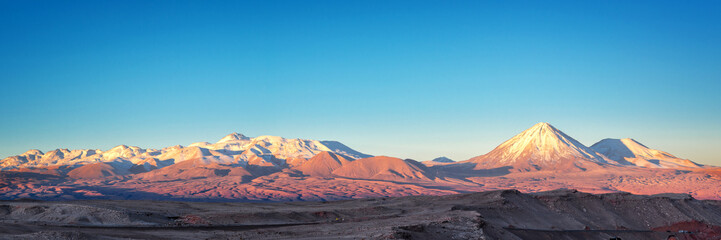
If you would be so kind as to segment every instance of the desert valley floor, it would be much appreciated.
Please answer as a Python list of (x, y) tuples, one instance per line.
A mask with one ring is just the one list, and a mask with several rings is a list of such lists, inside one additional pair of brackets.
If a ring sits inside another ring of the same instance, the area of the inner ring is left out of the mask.
[(22, 200), (0, 202), (0, 239), (264, 239), (530, 239), (609, 239), (613, 237), (624, 239), (649, 240), (665, 239), (670, 235), (675, 235), (681, 239), (721, 240), (721, 201), (697, 200), (685, 194), (669, 194), (649, 196), (614, 193), (594, 195), (573, 190), (563, 190), (526, 194), (511, 189), (485, 192), (439, 196), (417, 196), (386, 198), (373, 198), (325, 202), (241, 203), (217, 203), (123, 200), (32, 201)]
[(290, 171), (276, 173), (249, 180), (242, 176), (219, 176), (199, 178), (191, 180), (147, 181), (124, 177), (78, 180), (61, 177), (22, 172), (0, 172), (3, 180), (0, 184), (0, 195), (6, 199), (24, 198), (58, 200), (87, 199), (138, 199), (202, 201), (322, 201), (372, 197), (382, 197), (420, 195), (442, 195), (504, 189), (517, 189), (523, 192), (532, 192), (552, 190), (562, 188), (572, 188), (593, 193), (628, 192), (636, 194), (681, 193), (691, 194), (696, 199), (721, 199), (721, 172), (712, 170), (696, 171), (645, 169), (624, 172), (622, 168), (611, 171), (607, 169), (594, 171), (574, 172), (560, 174), (556, 172), (490, 173), (481, 171), (464, 178), (454, 178), (438, 176), (432, 180), (390, 180), (310, 177)]

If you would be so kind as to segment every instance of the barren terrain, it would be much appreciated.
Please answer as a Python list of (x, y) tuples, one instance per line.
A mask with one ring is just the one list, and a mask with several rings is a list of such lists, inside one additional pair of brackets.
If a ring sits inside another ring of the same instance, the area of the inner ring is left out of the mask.
[(563, 190), (526, 194), (513, 190), (498, 190), (485, 192), (439, 196), (420, 196), (358, 199), (354, 200), (269, 203), (219, 203), (197, 202), (90, 200), (49, 202), (21, 200), (0, 202), (0, 232), (3, 239), (608, 239), (615, 236), (624, 239), (662, 239), (671, 234), (688, 239), (721, 239), (721, 201), (697, 200), (685, 194), (671, 194), (647, 196), (616, 193), (594, 195), (573, 190)]
[[(30, 198), (44, 200), (105, 199), (212, 201), (324, 201), (374, 197), (387, 197), (421, 195), (442, 195), (504, 189), (517, 189), (523, 192), (546, 191), (561, 188), (571, 188), (593, 193), (628, 192), (636, 194), (681, 193), (689, 194), (698, 199), (721, 199), (721, 176), (717, 171), (705, 170), (645, 169), (610, 168), (601, 170), (568, 172), (541, 171), (533, 172), (504, 172), (478, 171), (462, 172), (449, 169), (450, 173), (438, 172), (430, 179), (391, 180), (336, 177), (318, 177), (308, 176), (296, 171), (287, 170), (251, 179), (243, 176), (215, 176), (190, 179), (160, 180), (156, 181), (136, 179), (131, 176), (113, 176), (96, 179), (75, 179), (59, 176), (9, 171), (0, 171), (0, 199)], [(443, 176), (452, 173), (453, 177)]]

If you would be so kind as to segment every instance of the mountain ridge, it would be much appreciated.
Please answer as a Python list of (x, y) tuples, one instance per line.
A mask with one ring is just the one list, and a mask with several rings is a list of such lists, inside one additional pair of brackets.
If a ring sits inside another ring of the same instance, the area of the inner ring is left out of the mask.
[(653, 194), (665, 192), (688, 193), (705, 198), (721, 199), (721, 168), (700, 165), (659, 150), (651, 149), (634, 140), (603, 140), (591, 147), (587, 147), (548, 123), (538, 123), (507, 140), (488, 153), (463, 161), (456, 162), (445, 159), (421, 162), (387, 156), (373, 156), (356, 151), (340, 142), (285, 138), (274, 136), (247, 137), (238, 133), (230, 133), (215, 143), (197, 142), (186, 147), (178, 145), (157, 149), (145, 149), (135, 146), (119, 145), (105, 151), (94, 149), (58, 149), (45, 152), (34, 150), (0, 160), (0, 198), (37, 197), (41, 199), (72, 198), (81, 199), (103, 197), (130, 199), (164, 199), (209, 198), (282, 201), (344, 199), (362, 197), (400, 196), (424, 194), (448, 194), (472, 191), (515, 188), (525, 191), (537, 191), (571, 187), (598, 193), (624, 191), (642, 194)]
[(261, 136), (254, 138), (250, 138), (238, 133), (232, 133), (222, 138), (215, 144), (205, 142), (195, 143), (185, 147), (179, 145), (163, 148), (159, 150), (141, 148), (136, 146), (119, 145), (105, 151), (94, 149), (81, 149), (75, 150), (57, 149), (44, 153), (40, 150), (32, 149), (20, 155), (12, 156), (0, 160), (0, 169), (7, 170), (12, 169), (34, 167), (48, 167), (58, 165), (82, 165), (102, 162), (129, 161), (136, 163), (142, 162), (146, 159), (154, 158), (161, 161), (171, 160), (175, 164), (186, 160), (199, 158), (206, 163), (235, 164), (246, 166), (253, 163), (270, 162), (284, 168), (286, 159), (295, 160), (299, 158), (307, 159), (321, 152), (327, 151), (335, 152), (354, 159), (371, 156), (354, 150), (337, 141), (323, 141), (299, 139), (289, 139), (273, 136)]

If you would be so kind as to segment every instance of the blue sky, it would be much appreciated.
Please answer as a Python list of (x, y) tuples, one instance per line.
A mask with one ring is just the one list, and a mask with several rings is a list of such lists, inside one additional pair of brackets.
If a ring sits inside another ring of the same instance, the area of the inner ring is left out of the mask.
[(507, 139), (538, 122), (549, 122), (588, 146), (604, 138), (633, 138), (645, 144), (700, 163), (721, 165), (721, 40), (721, 5), (716, 1), (683, 2), (569, 1), (451, 1), (119, 1), (0, 1), (0, 157), (15, 155), (35, 147), (44, 151), (60, 148), (109, 148), (121, 144), (155, 148), (201, 141), (216, 141), (232, 131), (252, 136), (265, 135), (340, 141), (364, 153), (427, 160), (442, 155), (461, 161), (487, 152)]

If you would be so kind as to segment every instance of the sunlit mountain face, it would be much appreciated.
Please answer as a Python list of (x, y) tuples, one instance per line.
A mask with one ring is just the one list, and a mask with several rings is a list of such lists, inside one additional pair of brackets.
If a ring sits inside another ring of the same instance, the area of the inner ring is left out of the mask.
[(698, 164), (663, 151), (650, 148), (632, 139), (603, 139), (589, 148), (548, 123), (538, 123), (501, 144), (488, 153), (462, 161), (454, 161), (444, 157), (424, 162), (387, 156), (373, 156), (359, 152), (339, 142), (299, 139), (290, 139), (274, 136), (249, 137), (238, 133), (229, 134), (215, 143), (199, 142), (184, 146), (173, 146), (157, 149), (121, 145), (107, 150), (91, 149), (58, 149), (46, 152), (34, 150), (0, 160), (2, 182), (0, 196), (4, 199), (26, 198), (49, 199), (165, 199), (219, 201), (285, 201), (326, 200), (390, 196), (425, 195), (442, 195), (475, 191), (513, 188), (525, 192), (534, 192), (564, 188), (573, 188), (593, 193), (628, 192), (642, 194), (669, 193), (689, 193), (695, 197), (705, 199), (721, 199), (721, 168)]

